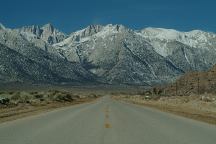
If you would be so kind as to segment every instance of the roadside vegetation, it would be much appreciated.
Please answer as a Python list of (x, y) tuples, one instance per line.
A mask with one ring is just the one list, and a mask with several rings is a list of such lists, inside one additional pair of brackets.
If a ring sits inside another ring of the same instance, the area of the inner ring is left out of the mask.
[(131, 103), (150, 107), (158, 109), (163, 111), (172, 113), (186, 117), (202, 121), (213, 124), (216, 124), (216, 94), (214, 93), (191, 93), (187, 95), (179, 95), (174, 93), (173, 95), (169, 95), (164, 92), (164, 89), (159, 88), (155, 88), (135, 93), (123, 93), (113, 94), (112, 98), (116, 100), (123, 101), (129, 103)]
[(0, 122), (8, 121), (37, 113), (50, 110), (61, 107), (77, 104), (83, 103), (90, 102), (96, 99), (101, 96), (99, 94), (89, 93), (75, 93), (70, 91), (56, 90), (50, 90), (48, 91), (18, 91), (4, 92), (0, 92)]

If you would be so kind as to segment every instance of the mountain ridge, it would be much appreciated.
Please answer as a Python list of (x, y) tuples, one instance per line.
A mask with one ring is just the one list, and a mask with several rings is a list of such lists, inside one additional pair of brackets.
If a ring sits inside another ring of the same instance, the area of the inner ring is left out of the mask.
[[(26, 75), (31, 75), (36, 74), (32, 77), (28, 77), (30, 78), (25, 80), (20, 82), (23, 82), (40, 83), (75, 83), (84, 82), (88, 83), (96, 80), (93, 80), (94, 76), (85, 70), (80, 64), (67, 61), (58, 54), (44, 50), (36, 46), (16, 30), (0, 30), (0, 36), (1, 50), (4, 50), (5, 46), (6, 47), (11, 50), (10, 51), (4, 55), (2, 55), (2, 61), (0, 65), (1, 66), (7, 63), (7, 65), (3, 67), (12, 69), (13, 70), (12, 66), (14, 62), (9, 63), (10, 59), (14, 59), (9, 57), (10, 53), (15, 53), (12, 55), (17, 55), (21, 59), (16, 59), (16, 63), (25, 70)], [(15, 73), (19, 73), (19, 68), (13, 73), (15, 74), (11, 76), (15, 82), (23, 78), (19, 78)], [(32, 66), (28, 64), (30, 60), (33, 66), (34, 63), (37, 67), (31, 67)], [(19, 61), (22, 59), (26, 59), (29, 61)], [(45, 71), (47, 68), (47, 72), (42, 72), (40, 71), (44, 69)], [(2, 73), (4, 72), (0, 72), (0, 76)], [(30, 68), (33, 70), (31, 72)], [(24, 79), (26, 77), (24, 76), (23, 76)], [(4, 71), (4, 69), (1, 70)], [(42, 78), (42, 80), (39, 79)]]
[[(111, 47), (116, 47), (113, 51), (118, 50), (118, 48), (115, 46), (125, 42), (130, 45), (138, 45), (133, 48), (138, 47), (141, 43), (145, 43), (145, 46), (143, 46), (138, 50), (136, 50), (136, 56), (138, 56), (143, 48), (146, 46), (147, 49), (151, 49), (154, 56), (158, 54), (164, 57), (164, 65), (169, 65), (166, 70), (170, 71), (168, 67), (174, 69), (178, 69), (178, 72), (174, 72), (170, 72), (169, 75), (173, 75), (175, 73), (174, 75), (178, 75), (180, 73), (184, 73), (188, 71), (200, 70), (204, 70), (211, 67), (216, 61), (213, 57), (213, 63), (211, 63), (212, 58), (208, 58), (207, 54), (206, 55), (203, 60), (197, 60), (196, 56), (202, 57), (204, 53), (210, 54), (213, 53), (215, 57), (215, 49), (206, 48), (202, 48), (202, 45), (197, 48), (191, 46), (191, 43), (186, 44), (169, 34), (170, 31), (176, 35), (182, 38), (185, 34), (193, 36), (189, 40), (194, 38), (194, 35), (197, 36), (196, 34), (201, 32), (206, 34), (206, 32), (199, 31), (183, 32), (179, 32), (174, 30), (158, 29), (167, 32), (168, 37), (160, 32), (159, 33), (162, 38), (150, 39), (155, 36), (153, 36), (155, 29), (150, 33), (150, 37), (141, 31), (136, 31), (129, 29), (122, 25), (107, 25), (102, 27), (100, 31), (90, 36), (84, 37), (75, 42), (70, 38), (75, 36), (73, 34), (81, 33), (86, 30), (84, 29), (71, 34), (68, 39), (54, 45), (58, 49), (62, 50), (65, 56), (70, 60), (80, 62), (80, 55), (82, 55), (85, 60), (90, 59), (89, 62), (95, 62), (91, 55), (92, 52), (95, 58), (95, 53), (97, 53), (103, 48), (101, 55), (105, 58), (107, 54), (103, 55), (107, 48), (112, 49)], [(156, 70), (160, 67), (158, 65), (156, 68), (155, 63), (151, 63), (148, 67), (148, 69), (152, 69), (151, 67), (154, 67), (152, 71), (154, 76), (154, 71), (158, 71)], [(157, 43), (161, 43), (162, 45), (166, 45), (164, 49), (162, 46), (157, 47)], [(126, 42), (128, 38), (131, 41), (136, 41), (136, 43), (130, 42)], [(79, 53), (78, 59), (77, 57), (77, 51), (82, 52), (82, 54)], [(119, 37), (119, 42), (115, 41), (116, 37)], [(110, 56), (115, 60), (114, 54)], [(215, 35), (210, 34), (208, 35), (214, 35), (210, 38), (215, 38)], [(115, 45), (109, 46), (106, 45), (111, 45), (114, 41)], [(202, 37), (200, 44), (204, 44), (202, 42)], [(154, 60), (150, 60), (156, 62), (157, 58)], [(98, 75), (103, 75), (103, 73), (99, 73)], [(126, 77), (130, 77), (129, 73)], [(164, 73), (163, 75), (158, 77), (164, 77)], [(140, 55), (145, 55), (144, 52)], [(161, 53), (158, 49), (163, 51)], [(147, 61), (151, 59), (150, 56)], [(197, 39), (198, 43), (199, 41), (198, 37)], [(95, 52), (95, 46), (97, 50)], [(94, 68), (92, 71), (96, 71)], [(121, 39), (120, 37), (125, 37)], [(156, 53), (153, 52), (154, 50)], [(98, 44), (101, 43), (101, 45)], [(178, 57), (178, 59), (175, 58)], [(136, 70), (133, 71), (136, 72)]]
[[(26, 38), (28, 39), (29, 38), (39, 38), (43, 40), (49, 44), (52, 44), (57, 43), (61, 41), (67, 37), (68, 36), (64, 33), (55, 28), (52, 24), (48, 23), (49, 24), (46, 24), (42, 26), (35, 25), (29, 26), (25, 26), (17, 29), (15, 29), (21, 33), (26, 34)], [(32, 34), (33, 36), (33, 37), (30, 35), (27, 34)]]
[[(103, 26), (104, 25), (91, 25), (85, 28), (72, 33), (68, 35), (64, 34), (63, 38), (49, 42), (48, 37), (57, 38), (55, 37), (63, 34), (60, 31), (56, 29), (50, 24), (47, 24), (43, 26), (29, 26), (18, 29), (6, 30), (1, 30), (0, 34), (4, 37), (8, 35), (4, 33), (10, 33), (19, 39), (22, 37), (26, 40), (18, 40), (16, 46), (21, 48), (21, 52), (24, 43), (32, 44), (34, 46), (48, 53), (59, 57), (67, 62), (76, 63), (88, 72), (97, 77), (97, 81), (110, 84), (149, 85), (168, 83), (174, 80), (184, 73), (191, 71), (200, 71), (210, 69), (216, 62), (216, 34), (198, 30), (194, 30), (189, 32), (182, 32), (171, 29), (155, 28), (147, 28), (140, 30), (134, 30), (118, 24), (115, 25), (111, 24)], [(13, 48), (15, 40), (8, 37), (0, 41), (2, 43), (9, 40), (8, 47)], [(26, 35), (22, 33), (28, 33)]]

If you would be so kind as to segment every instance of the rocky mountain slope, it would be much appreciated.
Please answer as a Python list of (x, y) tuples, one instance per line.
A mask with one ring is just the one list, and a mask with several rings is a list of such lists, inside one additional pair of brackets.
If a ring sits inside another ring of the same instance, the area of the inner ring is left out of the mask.
[(63, 41), (66, 37), (67, 39), (67, 35), (62, 32), (61, 32), (52, 25), (51, 24), (47, 24), (43, 26), (31, 25), (33, 26), (26, 26), (19, 28), (13, 30), (13, 31), (18, 33), (23, 37), (29, 42), (33, 44), (37, 47), (42, 49), (50, 53), (54, 53), (57, 54), (59, 53), (52, 47), (52, 43), (53, 44)]
[(216, 45), (215, 47), (216, 38), (216, 34), (199, 31), (182, 32), (166, 29), (149, 28), (139, 31), (135, 31), (127, 28), (121, 25), (109, 25), (103, 26), (97, 25), (99, 26), (90, 26), (85, 29), (72, 33), (68, 38), (61, 42), (53, 45), (55, 48), (70, 61), (80, 62), (86, 69), (103, 78), (110, 83), (141, 84), (154, 85), (152, 84), (159, 83), (170, 82), (178, 76), (189, 71), (206, 70), (216, 64)]
[(37, 47), (32, 43), (27, 40), (24, 36), (15, 30), (5, 29), (0, 31), (0, 40), (1, 46), (0, 44), (1, 51), (0, 76), (3, 82), (17, 82), (17, 81), (21, 82), (42, 83), (78, 83), (89, 82), (94, 81), (94, 76), (83, 68), (80, 64), (74, 62), (70, 62), (61, 57), (57, 54), (51, 53), (41, 49)]
[(205, 70), (211, 67), (215, 64), (216, 60), (215, 56), (216, 48), (216, 35), (212, 33), (208, 33), (203, 31), (197, 30), (196, 30), (189, 32), (179, 32), (175, 30), (167, 29), (151, 28), (147, 28), (138, 33), (142, 36), (147, 39), (148, 42), (153, 46), (155, 51), (161, 55), (165, 57), (170, 59), (174, 64), (185, 72), (189, 71), (200, 70)]
[(171, 55), (174, 49), (166, 46), (170, 42), (176, 41), (186, 45), (194, 48), (211, 49), (215, 49), (216, 40), (216, 36), (214, 33), (210, 33), (198, 30), (194, 30), (189, 32), (180, 32), (172, 29), (152, 28), (147, 28), (142, 30), (137, 34), (139, 34), (148, 40), (154, 47), (157, 52), (164, 56)]
[(40, 81), (53, 80), (57, 79), (54, 74), (50, 73), (50, 71), (46, 68), (43, 67), (39, 64), (34, 61), (30, 59), (25, 57), (19, 53), (9, 48), (4, 45), (0, 44), (0, 82), (11, 82), (24, 81), (29, 82), (30, 80), (34, 81)]
[[(99, 81), (104, 83), (115, 84), (146, 85), (150, 85), (167, 83), (173, 81), (179, 76), (190, 71), (201, 71), (206, 70), (216, 64), (216, 34), (196, 30), (189, 32), (181, 32), (169, 29), (147, 28), (139, 31), (130, 29), (122, 25), (114, 25), (110, 24), (105, 26), (99, 25), (91, 25), (86, 28), (67, 35), (54, 28), (50, 23), (41, 27), (39, 26), (29, 26), (16, 29), (8, 29), (1, 25), (0, 34), (0, 43), (12, 49), (30, 59), (43, 64), (46, 68), (48, 64), (50, 70), (56, 74), (70, 80), (75, 74), (77, 79), (82, 80), (78, 78), (78, 75), (85, 79), (89, 78), (93, 81)], [(73, 73), (77, 70), (76, 74)]]
[(25, 26), (21, 28), (17, 29), (16, 30), (26, 37), (28, 40), (35, 39), (40, 39), (44, 41), (49, 44), (54, 44), (60, 42), (66, 38), (68, 36), (62, 32), (61, 32), (55, 28), (54, 27), (54, 26), (50, 24), (47, 24), (41, 27), (36, 25), (30, 26)]

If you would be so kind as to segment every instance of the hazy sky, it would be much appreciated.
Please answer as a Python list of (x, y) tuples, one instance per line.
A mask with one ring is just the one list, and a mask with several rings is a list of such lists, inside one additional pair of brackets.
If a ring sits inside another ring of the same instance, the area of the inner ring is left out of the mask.
[(20, 27), (26, 25), (33, 25), (31, 24), (42, 25), (47, 23), (51, 23), (59, 29), (67, 33), (83, 28), (91, 24), (107, 24), (111, 23), (116, 24), (122, 24), (130, 28), (137, 29), (148, 27), (155, 27), (172, 28), (183, 31), (187, 31), (195, 29), (199, 29), (216, 32), (216, 0), (146, 0), (0, 0), (1, 7), (0, 10), (0, 22), (4, 24), (7, 27)]

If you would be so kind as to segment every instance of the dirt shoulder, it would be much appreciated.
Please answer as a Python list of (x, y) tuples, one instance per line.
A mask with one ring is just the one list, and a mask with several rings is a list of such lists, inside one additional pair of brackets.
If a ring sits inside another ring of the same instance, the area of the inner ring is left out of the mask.
[(145, 97), (141, 96), (127, 96), (124, 95), (120, 96), (113, 96), (114, 99), (126, 102), (145, 106), (153, 108), (155, 108), (162, 111), (171, 113), (189, 118), (216, 125), (216, 102), (214, 96), (202, 97), (204, 96), (180, 96), (166, 97), (162, 97), (152, 100), (154, 99), (146, 99)]
[(45, 92), (5, 92), (0, 94), (0, 123), (1, 123), (25, 117), (34, 115), (45, 112), (51, 111), (58, 108), (66, 107), (79, 104), (92, 102), (96, 100), (101, 96), (89, 93), (80, 95), (69, 92), (63, 91), (47, 91)]

